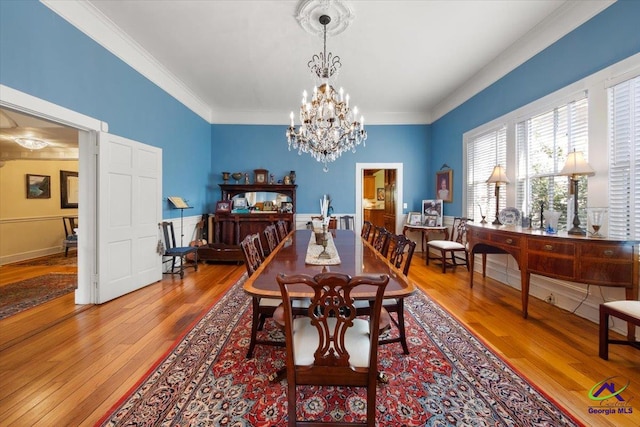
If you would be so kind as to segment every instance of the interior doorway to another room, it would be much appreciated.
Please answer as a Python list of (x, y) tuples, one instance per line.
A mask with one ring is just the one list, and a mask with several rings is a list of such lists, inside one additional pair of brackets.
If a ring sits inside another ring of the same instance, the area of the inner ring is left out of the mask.
[(356, 168), (356, 230), (360, 230), (365, 219), (377, 226), (382, 226), (392, 232), (396, 233), (400, 230), (403, 216), (403, 171), (401, 163), (357, 163)]

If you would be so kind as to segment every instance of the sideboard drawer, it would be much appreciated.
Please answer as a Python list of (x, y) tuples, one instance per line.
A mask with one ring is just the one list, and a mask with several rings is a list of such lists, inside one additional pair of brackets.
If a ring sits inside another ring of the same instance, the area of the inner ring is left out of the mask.
[(553, 241), (549, 239), (538, 239), (532, 238), (527, 241), (529, 251), (542, 252), (551, 256), (557, 255), (576, 256), (576, 244), (569, 242)]
[(519, 247), (520, 245), (521, 237), (509, 234), (496, 233), (490, 236), (490, 240), (495, 243), (504, 245), (508, 246)]
[(580, 255), (584, 257), (597, 258), (604, 260), (621, 260), (625, 259), (632, 263), (634, 250), (632, 245), (621, 245), (599, 244), (586, 244), (580, 246)]
[(531, 273), (568, 280), (574, 280), (575, 274), (575, 259), (571, 257), (557, 256), (552, 256), (541, 253), (528, 252), (527, 257), (528, 269)]

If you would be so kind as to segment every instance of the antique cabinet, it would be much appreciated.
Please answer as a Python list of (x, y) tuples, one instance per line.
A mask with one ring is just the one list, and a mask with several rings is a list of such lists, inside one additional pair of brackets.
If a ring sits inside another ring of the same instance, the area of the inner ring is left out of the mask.
[[(217, 212), (209, 217), (209, 241), (221, 247), (238, 247), (239, 243), (249, 234), (262, 233), (266, 226), (273, 224), (280, 220), (284, 220), (291, 231), (295, 225), (294, 219), (296, 199), (296, 185), (272, 184), (219, 184), (221, 191), (220, 200), (233, 202), (239, 198), (249, 200), (249, 207), (240, 211), (236, 210), (229, 212)], [(274, 206), (272, 210), (260, 210), (252, 209), (257, 206), (267, 207)]]

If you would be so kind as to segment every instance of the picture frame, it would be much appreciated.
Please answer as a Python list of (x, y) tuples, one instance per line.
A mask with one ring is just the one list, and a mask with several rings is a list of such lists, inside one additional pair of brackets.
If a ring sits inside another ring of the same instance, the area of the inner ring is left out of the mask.
[(51, 197), (51, 181), (50, 176), (46, 175), (26, 174), (26, 195), (27, 199), (47, 199)]
[(216, 206), (216, 213), (230, 213), (231, 211), (231, 201), (227, 200), (223, 201), (217, 201)]
[(385, 189), (381, 187), (382, 188), (377, 188), (376, 195), (377, 193), (377, 200), (380, 201), (384, 201), (385, 199)]
[(232, 200), (233, 204), (233, 209), (247, 209), (248, 207), (248, 202), (246, 198), (242, 197), (237, 197)]
[(61, 209), (78, 208), (79, 191), (78, 172), (72, 171), (66, 171), (60, 170), (60, 187)]
[(422, 225), (422, 216), (420, 212), (409, 212), (407, 216), (407, 224), (410, 225), (418, 226)]
[(452, 168), (447, 170), (443, 170), (436, 172), (436, 190), (435, 194), (437, 199), (443, 200), (443, 202), (453, 202), (453, 172)]
[(280, 207), (280, 211), (283, 213), (293, 213), (293, 203), (291, 202), (282, 202)]
[(439, 199), (431, 199), (427, 200), (422, 200), (422, 225), (429, 227), (441, 227), (443, 224), (443, 200)]

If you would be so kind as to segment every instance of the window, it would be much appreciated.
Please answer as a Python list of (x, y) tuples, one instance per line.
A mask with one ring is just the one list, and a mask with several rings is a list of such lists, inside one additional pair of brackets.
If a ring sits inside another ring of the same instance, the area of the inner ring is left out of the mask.
[(613, 238), (626, 239), (640, 239), (640, 75), (609, 88), (608, 92), (609, 148), (609, 236)]
[[(585, 94), (578, 99), (559, 106), (516, 123), (517, 169), (516, 194), (516, 206), (523, 210), (527, 216), (533, 212), (539, 212), (541, 203), (545, 208), (561, 212), (560, 224), (567, 223), (567, 216), (573, 218), (573, 203), (567, 203), (571, 188), (568, 177), (559, 175), (559, 171), (563, 168), (568, 152), (575, 150), (583, 152), (588, 162), (588, 99)], [(580, 223), (586, 225), (587, 180), (584, 176), (580, 178), (578, 199)]]
[[(484, 215), (490, 223), (496, 217), (494, 185), (486, 183), (496, 165), (506, 166), (507, 139), (506, 125), (471, 138), (466, 147), (467, 164), (466, 187), (467, 217), (479, 220)], [(500, 208), (506, 207), (506, 191), (500, 191)]]

